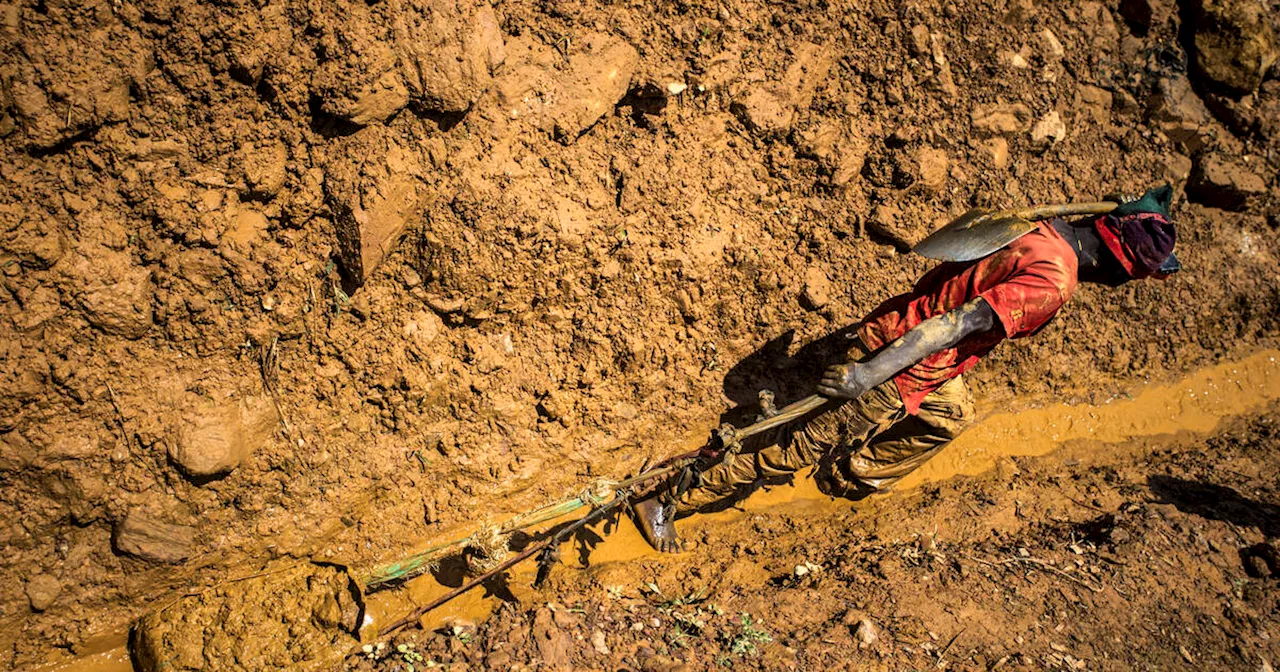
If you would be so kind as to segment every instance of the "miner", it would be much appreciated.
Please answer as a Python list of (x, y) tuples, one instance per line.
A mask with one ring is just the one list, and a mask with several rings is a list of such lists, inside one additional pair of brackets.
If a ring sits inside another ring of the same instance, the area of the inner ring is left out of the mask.
[[(636, 521), (647, 540), (658, 550), (670, 552), (683, 548), (674, 524), (678, 509), (688, 512), (741, 495), (762, 480), (786, 476), (813, 464), (827, 491), (856, 500), (885, 489), (943, 450), (974, 418), (973, 403), (962, 376), (1003, 340), (1032, 336), (1044, 328), (1071, 297), (1080, 281), (1116, 287), (1135, 279), (1164, 278), (1180, 269), (1173, 251), (1177, 234), (1168, 216), (1172, 190), (1168, 185), (1151, 190), (1139, 199), (1124, 199), (1108, 214), (1073, 220), (1058, 218), (1026, 223), (1016, 238), (965, 262), (943, 262), (922, 276), (910, 291), (887, 300), (860, 321), (845, 362), (828, 367), (816, 390), (828, 401), (801, 419), (745, 440), (737, 458), (688, 467), (670, 483), (633, 504)], [(946, 239), (947, 244), (964, 246), (985, 240), (977, 233), (970, 240)]]

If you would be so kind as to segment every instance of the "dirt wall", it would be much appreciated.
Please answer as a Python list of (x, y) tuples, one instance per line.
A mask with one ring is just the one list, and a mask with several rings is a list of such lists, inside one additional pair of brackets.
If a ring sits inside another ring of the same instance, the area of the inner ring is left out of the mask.
[(0, 586), (5, 662), (25, 663), (135, 616), (166, 587), (206, 584), (269, 558), (337, 547), (357, 562), (383, 556), (448, 525), (538, 502), (670, 451), (767, 386), (798, 396), (813, 380), (802, 346), (853, 322), (929, 266), (905, 251), (931, 228), (972, 207), (1086, 199), (1172, 181), (1185, 272), (1169, 281), (1108, 290), (1084, 287), (1056, 323), (1032, 341), (1004, 346), (973, 377), (986, 409), (1056, 398), (1103, 400), (1137, 380), (1167, 376), (1274, 338), (1277, 315), (1276, 154), (1280, 82), (1275, 77), (1275, 3), (1070, 2), (642, 3), (283, 0), (279, 2), (44, 1), (0, 5), (0, 297)]

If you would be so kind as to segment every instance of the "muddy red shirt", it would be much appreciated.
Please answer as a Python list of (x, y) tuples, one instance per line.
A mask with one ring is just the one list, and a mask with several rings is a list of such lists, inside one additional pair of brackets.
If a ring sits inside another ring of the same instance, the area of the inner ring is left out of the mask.
[(1036, 229), (987, 257), (971, 262), (941, 264), (924, 275), (910, 292), (889, 299), (865, 318), (858, 332), (866, 346), (873, 351), (895, 340), (926, 319), (946, 313), (977, 297), (983, 297), (998, 317), (1001, 327), (967, 337), (954, 347), (934, 353), (895, 377), (895, 382), (907, 410), (915, 415), (923, 398), (948, 380), (969, 370), (998, 343), (1006, 338), (1015, 339), (1036, 333), (1051, 320), (1077, 288), (1078, 260), (1073, 249), (1047, 221), (1041, 221)]

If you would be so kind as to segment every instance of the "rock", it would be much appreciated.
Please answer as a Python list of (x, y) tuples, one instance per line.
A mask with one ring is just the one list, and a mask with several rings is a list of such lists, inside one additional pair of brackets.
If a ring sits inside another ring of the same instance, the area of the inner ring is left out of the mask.
[(610, 655), (610, 650), (606, 643), (606, 639), (604, 633), (597, 629), (592, 632), (590, 640), (593, 647), (596, 652), (601, 655), (606, 656)]
[(443, 320), (433, 311), (417, 311), (411, 315), (409, 319), (405, 321), (403, 328), (404, 336), (417, 348), (420, 353), (428, 353), (428, 347), (438, 336), (444, 328)]
[(1060, 61), (1065, 55), (1065, 49), (1061, 42), (1054, 32), (1050, 28), (1045, 28), (1037, 35), (1040, 41), (1042, 56), (1047, 61)]
[(1195, 164), (1185, 188), (1189, 200), (1212, 207), (1236, 211), (1243, 210), (1267, 193), (1267, 186), (1264, 179), (1242, 164), (1231, 162), (1214, 157), (1202, 156)]
[(1030, 109), (1026, 105), (1019, 103), (1012, 104), (995, 104), (976, 107), (971, 113), (971, 121), (975, 130), (983, 132), (989, 135), (1006, 135), (1016, 133), (1026, 129), (1032, 116)]
[(195, 479), (206, 479), (228, 474), (241, 464), (248, 456), (267, 443), (275, 429), (278, 418), (272, 403), (264, 398), (250, 398), (237, 403), (229, 401), (218, 404), (202, 399), (184, 413), (166, 440), (169, 458), (185, 476)]
[(806, 272), (804, 286), (801, 296), (801, 302), (808, 310), (818, 310), (829, 304), (831, 287), (830, 282), (826, 274), (821, 268), (811, 267)]
[(167, 524), (154, 519), (142, 512), (136, 510), (130, 512), (114, 526), (112, 537), (113, 547), (117, 553), (134, 557), (145, 561), (172, 564), (181, 562), (189, 557), (194, 538), (194, 529), (188, 526)]
[(1167, 155), (1162, 159), (1163, 166), (1162, 177), (1165, 182), (1175, 185), (1180, 185), (1186, 182), (1193, 168), (1193, 163), (1190, 157), (1175, 152)]
[(263, 199), (274, 198), (283, 185), (287, 176), (288, 152), (284, 143), (277, 140), (266, 142), (260, 145), (248, 144), (241, 149), (241, 158), (246, 184), (251, 195)]
[(454, 113), (466, 111), (492, 83), (492, 73), (506, 58), (505, 44), (496, 14), (489, 3), (473, 3), (460, 0), (419, 0), (405, 3), (398, 9), (393, 29), (395, 50), (399, 60), (401, 73), (411, 99), (427, 110)]
[(1025, 47), (1019, 52), (1014, 52), (1007, 50), (999, 51), (998, 58), (1000, 62), (1018, 70), (1025, 70), (1031, 67), (1028, 60), (1030, 53), (1029, 48)]
[(61, 590), (60, 582), (54, 577), (48, 574), (38, 574), (27, 581), (25, 590), (31, 609), (36, 612), (42, 612), (48, 609), (55, 601), (59, 595)]
[(889, 203), (882, 203), (875, 207), (866, 222), (867, 231), (874, 236), (881, 238), (885, 242), (892, 245), (901, 252), (909, 251), (921, 236), (915, 227), (910, 226), (903, 217), (901, 209), (897, 206)]
[(66, 265), (68, 273), (76, 278), (79, 290), (75, 297), (89, 324), (105, 333), (135, 340), (146, 334), (153, 322), (154, 287), (149, 269), (135, 265), (130, 255), (113, 251), (101, 246), (83, 245), (78, 247), (71, 262)]
[(931, 147), (921, 147), (917, 153), (917, 160), (919, 168), (919, 178), (917, 183), (930, 193), (936, 193), (941, 191), (945, 185), (949, 170), (949, 162), (947, 153), (944, 149)]
[(1030, 131), (1032, 144), (1042, 149), (1056, 144), (1065, 138), (1067, 131), (1059, 113), (1055, 110), (1049, 112), (1039, 119)]
[(1270, 25), (1270, 10), (1266, 4), (1245, 0), (1200, 0), (1195, 3), (1191, 57), (1193, 68), (1213, 84), (1235, 95), (1245, 95), (1256, 91), (1270, 67), (1276, 63), (1278, 57), (1276, 38)]
[(334, 142), (324, 166), (325, 174), (324, 193), (333, 215), (339, 258), (344, 275), (356, 285), (361, 285), (398, 243), (409, 222), (423, 210), (422, 177), (424, 170), (419, 153), (402, 148), (384, 126), (376, 126)]
[[(1255, 578), (1265, 578), (1271, 576), (1271, 571), (1264, 558), (1256, 554), (1245, 554), (1243, 559), (1245, 571), (1248, 576)], [(28, 588), (28, 593), (30, 596), (30, 588)], [(33, 609), (35, 608), (33, 600)]]
[(567, 144), (574, 141), (619, 103), (626, 94), (639, 63), (638, 52), (628, 44), (606, 34), (592, 33), (574, 41), (574, 51), (565, 66), (559, 53), (530, 36), (514, 39), (510, 45), (510, 55), (496, 82), (497, 102), (503, 115), (529, 123)]
[(793, 59), (780, 81), (751, 88), (745, 95), (731, 105), (731, 111), (748, 128), (762, 136), (780, 135), (790, 130), (797, 112), (807, 109), (811, 105), (819, 84), (826, 80), (835, 61), (835, 51), (806, 41), (795, 47)]
[(549, 608), (543, 607), (536, 612), (531, 629), (531, 636), (540, 655), (541, 663), (548, 669), (559, 669), (566, 668), (570, 662), (570, 655), (573, 648), (573, 643), (569, 635), (554, 623), (554, 616)]
[(990, 157), (994, 167), (1002, 169), (1008, 166), (1009, 151), (1008, 142), (1002, 137), (995, 137), (985, 141), (981, 144)]
[(1133, 32), (1140, 36), (1145, 36), (1152, 27), (1165, 24), (1171, 20), (1177, 11), (1176, 3), (1172, 0), (1121, 0), (1119, 8), (1119, 14), (1130, 27)]
[(930, 32), (928, 26), (924, 24), (915, 24), (910, 31), (910, 42), (909, 46), (911, 55), (919, 60), (929, 55), (929, 42)]
[(1192, 89), (1190, 81), (1184, 75), (1159, 80), (1147, 102), (1147, 119), (1170, 138), (1181, 145), (1185, 153), (1193, 154), (1205, 146), (1209, 136), (1209, 126), (1212, 122), (1212, 117), (1208, 109)]
[(942, 47), (941, 36), (937, 33), (932, 33), (930, 37), (931, 55), (936, 72), (936, 80), (938, 88), (949, 102), (954, 100), (959, 92), (954, 80), (954, 76)]
[(1075, 99), (1077, 109), (1082, 111), (1096, 123), (1103, 126), (1109, 125), (1113, 103), (1113, 94), (1105, 89), (1089, 85), (1082, 84), (1077, 87)]
[(461, 618), (451, 618), (445, 622), (444, 626), (450, 634), (456, 637), (470, 638), (474, 636), (478, 628), (477, 623), (471, 619)]
[(614, 108), (627, 92), (639, 62), (639, 56), (634, 47), (613, 37), (602, 34), (594, 34), (588, 36), (570, 59), (568, 69), (561, 74), (560, 100), (549, 112), (554, 136), (566, 144), (572, 143), (603, 116)]
[(867, 647), (875, 644), (878, 639), (878, 630), (869, 618), (861, 618), (854, 627), (854, 636), (859, 643), (860, 647)]

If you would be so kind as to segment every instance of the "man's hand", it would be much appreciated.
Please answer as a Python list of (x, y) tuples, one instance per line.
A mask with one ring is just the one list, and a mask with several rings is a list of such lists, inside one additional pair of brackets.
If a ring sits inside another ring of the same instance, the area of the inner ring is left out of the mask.
[(853, 362), (830, 366), (825, 372), (822, 380), (817, 387), (818, 394), (831, 398), (855, 399), (863, 394), (868, 388), (858, 374), (863, 365)]

